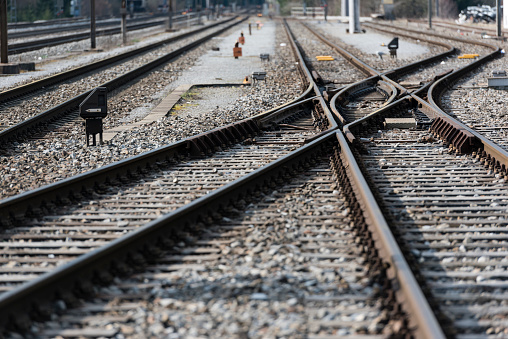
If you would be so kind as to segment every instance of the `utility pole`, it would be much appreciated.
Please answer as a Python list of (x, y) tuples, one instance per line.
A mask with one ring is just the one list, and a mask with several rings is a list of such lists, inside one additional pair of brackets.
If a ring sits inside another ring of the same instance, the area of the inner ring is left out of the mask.
[(10, 3), (10, 11), (11, 19), (10, 17), (11, 22), (13, 22), (17, 23), (17, 7), (16, 0), (11, 0)]
[(428, 15), (429, 29), (433, 28), (432, 27), (432, 0), (428, 0)]
[(349, 15), (349, 1), (347, 0), (341, 0), (341, 16), (346, 17), (350, 16)]
[(169, 11), (169, 30), (172, 30), (173, 25), (172, 21), (173, 11), (172, 4), (172, 0), (168, 0), (169, 2), (168, 13)]
[(96, 49), (96, 31), (95, 12), (95, 0), (90, 0), (91, 8), (90, 20), (91, 26), (91, 49)]
[(127, 36), (126, 17), (127, 13), (126, 4), (126, 0), (122, 0), (121, 5), (120, 14), (121, 12), (121, 25), (122, 39), (124, 46), (127, 42)]
[(0, 0), (0, 56), (0, 63), (4, 64), (8, 64), (8, 53), (7, 30), (7, 0)]
[(349, 0), (349, 32), (350, 34), (359, 33), (361, 32), (360, 19), (360, 0)]
[[(500, 0), (496, 0), (496, 29), (497, 37), (501, 37), (502, 34), (501, 29), (501, 21), (502, 21), (500, 5)], [(507, 8), (504, 8), (503, 7), (504, 11), (508, 10)]]

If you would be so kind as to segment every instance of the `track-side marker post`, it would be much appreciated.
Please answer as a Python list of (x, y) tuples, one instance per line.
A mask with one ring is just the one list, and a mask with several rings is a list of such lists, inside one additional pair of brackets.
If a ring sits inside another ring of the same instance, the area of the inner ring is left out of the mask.
[(96, 134), (99, 134), (100, 144), (103, 144), (103, 126), (102, 119), (107, 116), (107, 88), (103, 87), (98, 87), (91, 92), (83, 102), (79, 105), (80, 115), (85, 120), (86, 132), (86, 140), (87, 146), (90, 146), (90, 135), (92, 135), (92, 146), (96, 146)]

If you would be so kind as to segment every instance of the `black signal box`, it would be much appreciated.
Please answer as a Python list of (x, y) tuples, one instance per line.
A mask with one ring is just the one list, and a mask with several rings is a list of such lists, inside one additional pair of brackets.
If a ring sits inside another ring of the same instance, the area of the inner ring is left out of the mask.
[(93, 90), (79, 106), (80, 110), (80, 116), (85, 119), (90, 119), (105, 118), (107, 115), (107, 88), (103, 87), (98, 87)]
[(86, 138), (87, 146), (90, 146), (90, 136), (92, 136), (92, 145), (96, 146), (96, 135), (99, 134), (99, 143), (102, 144), (103, 140), (103, 126), (102, 119), (107, 116), (107, 88), (103, 87), (98, 87), (93, 90), (79, 106), (80, 110), (80, 116), (85, 119)]

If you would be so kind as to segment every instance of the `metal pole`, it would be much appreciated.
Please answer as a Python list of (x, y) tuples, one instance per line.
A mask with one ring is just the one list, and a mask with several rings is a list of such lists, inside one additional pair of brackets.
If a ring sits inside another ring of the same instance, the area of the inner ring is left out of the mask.
[(439, 0), (435, 0), (435, 5), (436, 17), (440, 18), (439, 17), (440, 15), (439, 12)]
[(349, 15), (349, 1), (347, 0), (341, 0), (341, 16), (346, 17), (350, 16)]
[(8, 60), (7, 27), (7, 0), (0, 0), (0, 56), (0, 63), (4, 64), (8, 64)]
[(172, 0), (169, 0), (169, 6), (168, 10), (169, 14), (169, 29), (171, 30), (173, 26), (172, 20), (173, 12), (172, 4)]
[(432, 27), (432, 0), (428, 0), (428, 15), (429, 29), (433, 28)]
[(349, 32), (350, 34), (359, 33), (361, 32), (360, 19), (360, 5), (359, 0), (349, 0)]
[(122, 38), (123, 44), (126, 44), (127, 42), (127, 36), (126, 17), (127, 13), (126, 4), (126, 0), (122, 0), (120, 12), (121, 14), (121, 26)]
[(90, 18), (91, 26), (91, 49), (95, 49), (96, 47), (96, 31), (95, 12), (95, 0), (90, 0), (91, 8)]
[[(498, 37), (500, 37), (502, 35), (501, 26), (501, 21), (502, 21), (500, 5), (500, 0), (496, 0), (496, 32)], [(508, 9), (504, 8), (505, 11), (508, 10)]]

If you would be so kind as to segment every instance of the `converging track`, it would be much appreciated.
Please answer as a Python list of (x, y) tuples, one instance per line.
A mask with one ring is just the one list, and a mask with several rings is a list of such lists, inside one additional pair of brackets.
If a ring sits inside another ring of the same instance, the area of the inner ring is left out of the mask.
[[(378, 69), (340, 43), (297, 21), (283, 22), (301, 80), (309, 87), (292, 101), (269, 111), (100, 168), (0, 201), (3, 255), (0, 276), (0, 324), (5, 334), (20, 333), (28, 337), (145, 337), (154, 336), (231, 337), (360, 338), (470, 338), (506, 335), (506, 210), (508, 206), (508, 152), (484, 135), (464, 125), (441, 109), (445, 92), (466, 76), (499, 56), (500, 48), (486, 43), (429, 34), (424, 38), (409, 30), (395, 31), (396, 27), (371, 26), (402, 37), (438, 46), (414, 63), (386, 62)], [(467, 49), (479, 52), (478, 60), (456, 60), (456, 56)], [(328, 65), (313, 60), (317, 54), (334, 56)], [(389, 63), (399, 66), (394, 69), (384, 69)]]

